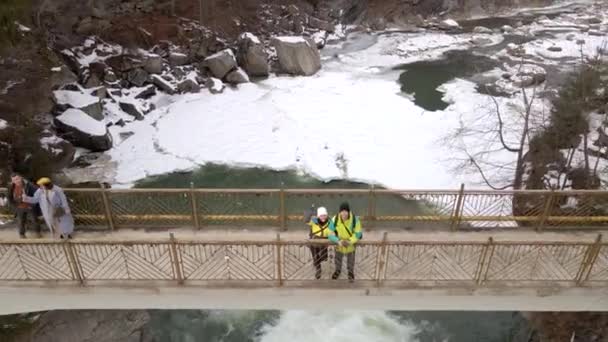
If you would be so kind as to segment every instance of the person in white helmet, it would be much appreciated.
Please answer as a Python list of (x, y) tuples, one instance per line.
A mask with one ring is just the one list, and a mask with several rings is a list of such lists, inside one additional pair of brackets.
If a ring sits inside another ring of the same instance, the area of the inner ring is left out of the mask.
[[(329, 217), (327, 209), (323, 207), (318, 207), (316, 217), (313, 216), (309, 222), (310, 229), (309, 238), (312, 239), (327, 239), (330, 233), (333, 223)], [(315, 268), (315, 279), (321, 279), (322, 273), (321, 263), (328, 260), (328, 245), (311, 245), (310, 248), (313, 260), (313, 264)]]

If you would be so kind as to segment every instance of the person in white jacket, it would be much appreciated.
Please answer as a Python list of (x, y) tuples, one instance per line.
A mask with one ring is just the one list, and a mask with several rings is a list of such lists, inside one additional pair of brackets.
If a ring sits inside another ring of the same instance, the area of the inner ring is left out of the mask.
[(35, 193), (32, 198), (25, 195), (21, 199), (25, 202), (34, 204), (38, 203), (42, 212), (44, 219), (52, 234), (59, 232), (61, 239), (67, 238), (71, 240), (74, 227), (74, 222), (67, 199), (63, 190), (52, 183), (51, 179), (45, 177), (38, 180), (37, 185), (41, 187)]

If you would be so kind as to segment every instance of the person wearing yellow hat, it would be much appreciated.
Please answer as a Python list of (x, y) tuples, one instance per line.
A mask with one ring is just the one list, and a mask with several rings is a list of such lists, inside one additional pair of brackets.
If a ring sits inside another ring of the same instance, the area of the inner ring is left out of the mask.
[(34, 204), (39, 204), (45, 221), (52, 234), (56, 232), (60, 233), (60, 238), (72, 238), (74, 226), (74, 222), (68, 202), (63, 189), (53, 184), (52, 180), (46, 176), (38, 180), (37, 183), (40, 187), (32, 197), (23, 194), (23, 201)]

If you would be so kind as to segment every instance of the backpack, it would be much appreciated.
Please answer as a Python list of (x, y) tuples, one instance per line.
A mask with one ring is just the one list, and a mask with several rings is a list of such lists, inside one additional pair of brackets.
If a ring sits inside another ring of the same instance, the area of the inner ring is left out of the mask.
[[(349, 229), (346, 230), (351, 238), (354, 232), (354, 229), (357, 223), (357, 217), (353, 214), (352, 213), (353, 218), (351, 222), (351, 225)], [(337, 214), (334, 218), (334, 223), (337, 227), (337, 223), (339, 218), (339, 214)], [(363, 239), (363, 234), (361, 231), (361, 238), (359, 239)]]

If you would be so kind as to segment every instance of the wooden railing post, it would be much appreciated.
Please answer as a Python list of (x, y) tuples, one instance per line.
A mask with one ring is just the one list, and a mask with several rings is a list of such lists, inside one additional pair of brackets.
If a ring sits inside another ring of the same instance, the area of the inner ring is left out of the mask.
[(200, 225), (198, 211), (198, 207), (197, 203), (196, 194), (194, 190), (194, 185), (191, 181), (190, 186), (190, 197), (191, 201), (192, 215), (193, 223), (196, 229), (200, 229)]
[(387, 244), (388, 237), (388, 233), (384, 231), (383, 235), (382, 240), (380, 247), (380, 253), (378, 253), (377, 267), (377, 271), (376, 278), (377, 286), (380, 287), (385, 273), (387, 261), (387, 256), (388, 242)]
[(115, 230), (114, 220), (113, 219), (111, 207), (108, 193), (107, 192), (105, 187), (101, 184), (100, 184), (103, 203), (106, 220), (108, 227), (111, 231)]
[(371, 222), (375, 221), (376, 217), (376, 200), (375, 196), (376, 196), (375, 192), (375, 188), (374, 184), (371, 184), (369, 188), (368, 199), (368, 213), (367, 211), (368, 220)]
[(555, 197), (554, 192), (552, 189), (551, 192), (547, 195), (546, 195), (544, 208), (540, 218), (539, 219), (538, 224), (536, 229), (538, 231), (542, 230), (549, 216), (550, 216), (553, 203)]
[(287, 222), (286, 205), (285, 190), (283, 187), (280, 189), (279, 196), (279, 225), (282, 230), (285, 231), (287, 230)]
[(75, 255), (72, 244), (68, 239), (63, 245), (64, 249), (67, 259), (72, 275), (73, 279), (79, 281), (80, 285), (84, 285), (84, 279), (82, 269), (79, 264)]
[(578, 273), (576, 277), (576, 282), (579, 286), (589, 279), (591, 272), (596, 261), (599, 255), (602, 245), (602, 236), (603, 235), (599, 234), (594, 243), (589, 246), (584, 258), (583, 257), (583, 262)]
[(181, 263), (177, 249), (177, 242), (175, 238), (173, 233), (170, 233), (170, 246), (169, 244), (171, 258), (172, 263), (175, 277), (179, 285), (182, 285), (184, 282), (182, 270)]
[(283, 265), (281, 251), (282, 247), (280, 235), (280, 233), (276, 233), (276, 263), (277, 271), (276, 273), (278, 282), (278, 286), (281, 287), (283, 284)]
[(486, 280), (494, 250), (493, 238), (491, 236), (488, 240), (487, 244), (485, 244), (483, 250), (475, 275), (475, 281), (476, 285), (481, 285)]
[(454, 208), (451, 220), (451, 224), (450, 228), (452, 232), (453, 231), (457, 230), (460, 224), (462, 216), (461, 213), (464, 200), (464, 191), (465, 185), (461, 184), (460, 190), (457, 199), (456, 204)]

